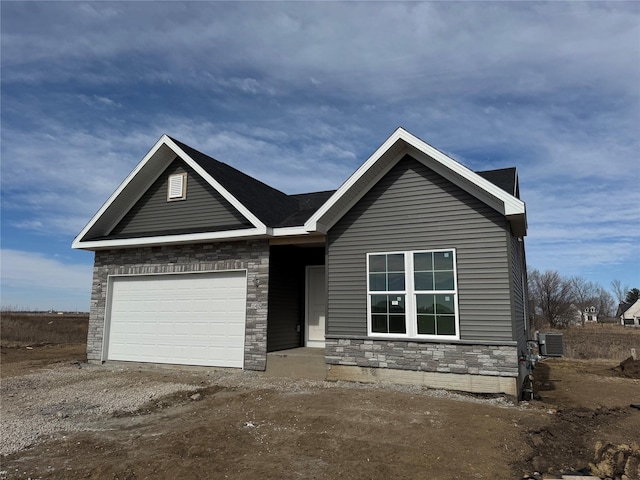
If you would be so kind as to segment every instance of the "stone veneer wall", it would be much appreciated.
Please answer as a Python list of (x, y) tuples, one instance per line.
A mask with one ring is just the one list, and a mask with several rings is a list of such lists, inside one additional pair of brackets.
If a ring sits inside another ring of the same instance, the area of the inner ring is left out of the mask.
[(325, 342), (326, 364), (337, 365), (433, 372), (514, 377), (518, 377), (518, 355), (516, 346), (438, 343), (429, 343), (389, 340), (345, 339), (327, 338)]
[(87, 359), (94, 361), (102, 360), (103, 339), (109, 275), (142, 275), (147, 274), (201, 272), (247, 269), (247, 303), (244, 368), (250, 370), (265, 370), (266, 360), (269, 252), (268, 241), (251, 240), (234, 242), (208, 243), (189, 245), (114, 249), (97, 251), (95, 255), (87, 347)]

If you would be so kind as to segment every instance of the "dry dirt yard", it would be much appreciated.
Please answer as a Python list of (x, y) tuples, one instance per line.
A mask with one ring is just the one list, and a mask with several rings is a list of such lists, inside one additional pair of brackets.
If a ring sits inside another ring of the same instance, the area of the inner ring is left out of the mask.
[(640, 402), (640, 380), (618, 376), (614, 362), (548, 360), (536, 369), (540, 399), (515, 405), (505, 398), (484, 398), (416, 388), (276, 379), (258, 373), (205, 369), (174, 369), (128, 364), (87, 365), (82, 344), (53, 346), (1, 348), (1, 479), (181, 479), (518, 479), (526, 476), (552, 478), (571, 471), (587, 473), (597, 441), (629, 445), (640, 440), (640, 411), (629, 406)]

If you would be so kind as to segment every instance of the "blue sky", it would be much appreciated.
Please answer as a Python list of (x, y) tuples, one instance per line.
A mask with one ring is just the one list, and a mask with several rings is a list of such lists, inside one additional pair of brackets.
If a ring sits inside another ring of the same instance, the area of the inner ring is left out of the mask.
[(640, 2), (498, 3), (473, 2), (395, 3), (17, 2), (1, 2), (1, 110), (2, 306), (15, 308), (89, 310), (93, 253), (69, 248), (74, 237), (164, 132), (285, 192), (297, 193), (337, 188), (399, 125), (472, 169), (479, 170), (516, 166), (519, 171), (522, 197), (527, 203), (529, 229), (526, 244), (529, 267), (592, 280), (607, 288), (616, 279), (631, 287), (640, 287)]

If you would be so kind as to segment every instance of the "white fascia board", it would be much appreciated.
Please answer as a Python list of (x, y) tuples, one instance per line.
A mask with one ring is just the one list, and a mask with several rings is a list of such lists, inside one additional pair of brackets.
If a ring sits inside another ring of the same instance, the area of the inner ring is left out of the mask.
[[(497, 199), (503, 206), (503, 214), (507, 216), (525, 215), (525, 204), (519, 199), (503, 190), (466, 167), (403, 129), (398, 128), (369, 158), (326, 202), (305, 224), (305, 228), (310, 231), (319, 231), (320, 226), (317, 221), (329, 211), (350, 188), (377, 162), (398, 142), (403, 142), (404, 147), (411, 147), (419, 152), (432, 158), (447, 169), (465, 179), (482, 191)], [(397, 153), (393, 155), (394, 160), (402, 156)], [(392, 162), (383, 170), (387, 171), (394, 162)]]
[(261, 221), (239, 201), (210, 175), (196, 162), (179, 147), (169, 138), (167, 136), (166, 144), (171, 148), (192, 168), (215, 189), (235, 208), (258, 229), (267, 229), (266, 225)]
[[(258, 219), (252, 213), (205, 171), (188, 155), (179, 147), (164, 133), (162, 136), (107, 200), (84, 228), (75, 238), (72, 244), (73, 249), (81, 242), (79, 242), (107, 210), (115, 200), (125, 189), (128, 185), (153, 157), (164, 144), (189, 165), (200, 175), (244, 216), (251, 222), (256, 229), (266, 230), (266, 225)], [(119, 220), (127, 212), (125, 211), (120, 215)], [(140, 196), (144, 193), (140, 191)]]
[(279, 227), (273, 228), (269, 230), (270, 235), (275, 237), (286, 236), (307, 236), (311, 233), (303, 226), (297, 226), (293, 227)]
[(504, 206), (504, 215), (508, 216), (525, 213), (525, 203), (479, 175), (455, 160), (416, 137), (400, 128), (401, 132), (400, 137), (415, 148), (434, 159), (452, 171), (479, 187), (486, 192), (503, 202)]
[(163, 134), (161, 137), (118, 187), (107, 200), (79, 234), (74, 238), (73, 245), (77, 244), (79, 239), (83, 238), (86, 233), (92, 228), (97, 221), (111, 205), (114, 201), (122, 192), (131, 181), (148, 162), (169, 138), (167, 135)]
[(75, 249), (96, 250), (112, 248), (171, 245), (175, 244), (198, 243), (209, 241), (218, 241), (225, 240), (246, 239), (250, 237), (262, 237), (267, 235), (267, 228), (254, 228), (233, 231), (211, 232), (188, 234), (133, 238), (91, 241), (82, 242), (74, 241), (71, 247)]
[[(328, 224), (317, 221), (314, 224), (315, 232), (326, 234), (331, 227), (347, 212), (359, 202), (368, 190), (361, 190), (351, 197), (349, 201), (340, 207), (341, 209), (339, 214), (333, 216), (333, 220), (330, 216)], [(407, 148), (403, 148), (395, 152), (394, 150), (395, 156), (391, 153), (383, 158), (379, 159), (379, 162), (385, 162), (373, 178), (369, 180), (369, 185), (376, 185), (408, 152)]]
[(399, 128), (369, 157), (369, 159), (361, 165), (317, 211), (309, 218), (305, 224), (305, 228), (310, 231), (318, 231), (318, 227), (327, 227), (318, 225), (318, 220), (323, 217), (353, 185), (400, 139), (399, 132), (403, 129)]

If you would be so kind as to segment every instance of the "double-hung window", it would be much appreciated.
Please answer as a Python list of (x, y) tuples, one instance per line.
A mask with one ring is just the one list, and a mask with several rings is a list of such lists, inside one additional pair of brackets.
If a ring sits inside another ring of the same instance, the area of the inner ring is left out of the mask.
[(368, 281), (368, 333), (373, 336), (401, 336), (421, 338), (459, 338), (455, 249), (442, 250), (371, 253), (367, 255)]

